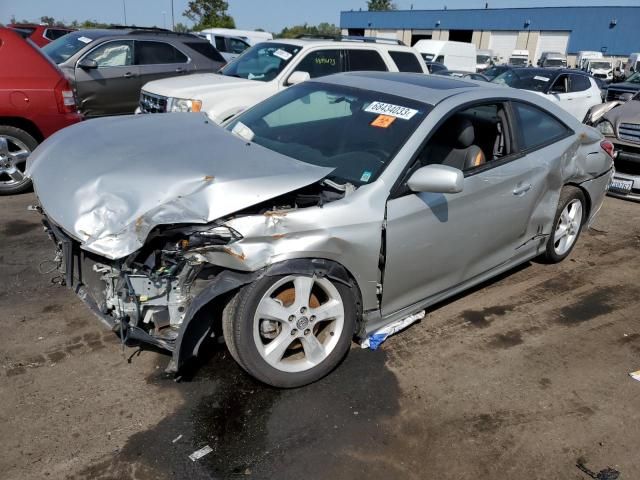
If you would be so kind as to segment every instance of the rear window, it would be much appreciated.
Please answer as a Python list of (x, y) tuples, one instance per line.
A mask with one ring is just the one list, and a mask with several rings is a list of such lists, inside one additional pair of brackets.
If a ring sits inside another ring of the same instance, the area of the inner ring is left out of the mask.
[(587, 90), (592, 87), (588, 77), (581, 75), (570, 75), (570, 92), (578, 92)]
[(218, 51), (208, 42), (185, 42), (183, 44), (209, 59), (218, 62), (225, 63), (224, 59)]
[(408, 72), (423, 73), (422, 68), (418, 60), (415, 55), (409, 52), (389, 51), (391, 57), (398, 68), (399, 72)]
[(348, 50), (349, 60), (349, 71), (388, 71), (386, 64), (378, 52), (374, 50), (366, 50), (354, 49), (352, 50)]
[(44, 34), (45, 37), (50, 40), (55, 40), (65, 35), (70, 32), (69, 30), (57, 29), (47, 29)]

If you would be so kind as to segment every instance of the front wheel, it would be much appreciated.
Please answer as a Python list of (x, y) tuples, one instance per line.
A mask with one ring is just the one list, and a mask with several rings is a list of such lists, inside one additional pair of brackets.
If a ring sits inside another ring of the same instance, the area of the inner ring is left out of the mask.
[(583, 193), (578, 187), (566, 186), (562, 190), (554, 222), (552, 233), (547, 243), (544, 259), (550, 263), (557, 263), (565, 259), (571, 252), (574, 247), (581, 232), (585, 217), (585, 198)]
[(294, 274), (285, 276), (264, 277), (242, 288), (228, 304), (223, 315), (223, 332), (225, 341), (232, 356), (247, 372), (262, 382), (278, 387), (291, 388), (311, 383), (323, 377), (333, 370), (347, 353), (355, 330), (357, 313), (354, 295), (349, 287), (322, 277)]

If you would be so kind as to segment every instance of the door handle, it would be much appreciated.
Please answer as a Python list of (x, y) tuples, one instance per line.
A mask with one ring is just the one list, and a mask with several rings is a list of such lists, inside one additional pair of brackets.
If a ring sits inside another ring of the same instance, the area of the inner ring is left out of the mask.
[(132, 72), (127, 72), (124, 74), (124, 78), (130, 78), (134, 76)]
[(525, 184), (523, 185), (519, 185), (513, 190), (513, 194), (516, 196), (522, 196), (526, 193), (532, 188), (532, 184)]

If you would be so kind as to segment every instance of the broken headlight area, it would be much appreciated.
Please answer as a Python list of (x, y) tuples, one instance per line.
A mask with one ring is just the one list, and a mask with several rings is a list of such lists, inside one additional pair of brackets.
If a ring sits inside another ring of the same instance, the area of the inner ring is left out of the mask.
[(117, 260), (111, 260), (81, 249), (79, 242), (71, 238), (54, 225), (46, 221), (49, 233), (58, 246), (56, 256), (67, 286), (74, 288), (83, 301), (113, 330), (121, 335), (123, 341), (132, 340), (147, 343), (172, 351), (180, 331), (180, 327), (192, 300), (203, 287), (217, 275), (219, 269), (194, 259), (189, 253), (203, 249), (222, 248), (243, 238), (236, 231), (223, 225), (182, 226), (157, 228), (149, 237), (144, 247), (130, 256)]

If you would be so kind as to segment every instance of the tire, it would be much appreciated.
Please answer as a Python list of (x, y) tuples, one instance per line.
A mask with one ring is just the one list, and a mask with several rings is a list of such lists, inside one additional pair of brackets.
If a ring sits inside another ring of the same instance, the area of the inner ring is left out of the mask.
[(7, 143), (7, 149), (4, 148), (4, 142), (0, 142), (0, 195), (7, 195), (21, 193), (27, 190), (31, 187), (31, 181), (23, 175), (26, 167), (26, 161), (30, 153), (37, 147), (38, 143), (36, 139), (24, 130), (15, 127), (0, 125), (0, 138), (4, 139)]
[(575, 246), (582, 230), (585, 218), (586, 208), (586, 202), (584, 194), (579, 188), (571, 186), (566, 186), (562, 189), (554, 221), (551, 235), (547, 243), (545, 252), (542, 258), (548, 263), (558, 263), (565, 259), (571, 252)]
[[(348, 352), (356, 326), (357, 313), (356, 300), (351, 288), (323, 277), (312, 277), (300, 274), (293, 274), (262, 278), (240, 289), (227, 305), (223, 313), (223, 335), (230, 353), (240, 366), (251, 375), (262, 382), (276, 387), (287, 388), (299, 387), (316, 381), (328, 374), (338, 365)], [(309, 293), (305, 302), (305, 291)]]

